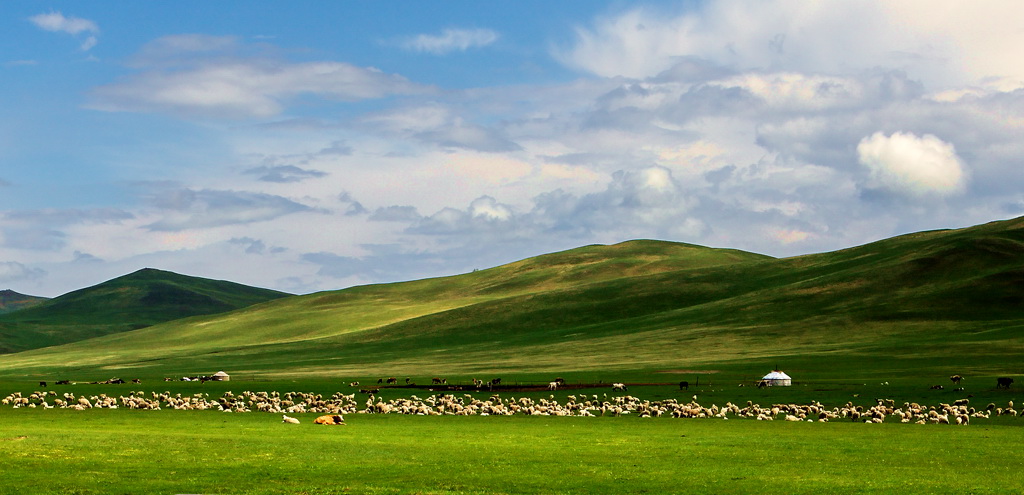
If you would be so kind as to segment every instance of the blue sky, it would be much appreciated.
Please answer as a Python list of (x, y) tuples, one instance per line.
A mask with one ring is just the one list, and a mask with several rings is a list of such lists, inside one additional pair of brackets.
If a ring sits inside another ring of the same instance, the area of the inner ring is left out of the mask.
[(788, 256), (843, 248), (907, 232), (970, 225), (1024, 214), (1024, 65), (1018, 61), (1024, 26), (1015, 2), (812, 2), (772, 0), (703, 2), (173, 2), (6, 2), (0, 15), (0, 287), (52, 297), (148, 266), (299, 293), (459, 273), (580, 245), (656, 238)]

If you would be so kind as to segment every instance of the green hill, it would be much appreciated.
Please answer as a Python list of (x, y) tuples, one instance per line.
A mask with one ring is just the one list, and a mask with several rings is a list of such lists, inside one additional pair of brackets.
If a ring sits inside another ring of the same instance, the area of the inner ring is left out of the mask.
[(228, 282), (192, 277), (154, 269), (144, 269), (88, 288), (78, 290), (15, 312), (0, 315), (0, 352), (9, 352), (51, 346), (145, 327), (190, 316), (221, 313), (289, 295), (284, 293)]
[(48, 298), (34, 296), (24, 295), (8, 289), (9, 290), (0, 290), (0, 314), (16, 311), (23, 309), (45, 302)]
[(860, 374), (945, 372), (1014, 373), (1024, 350), (1024, 218), (961, 229), (916, 233), (834, 252), (779, 259), (748, 253), (666, 242), (636, 241), (610, 246), (588, 246), (458, 276), (362, 287), (283, 299), (215, 316), (192, 318), (62, 346), (0, 358), (0, 374), (46, 372), (87, 373), (132, 367), (139, 374), (170, 374), (199, 369), (230, 369), (240, 373), (297, 376), (377, 376), (618, 370), (648, 373), (674, 369), (762, 369), (780, 362), (805, 373), (838, 378), (856, 369)]

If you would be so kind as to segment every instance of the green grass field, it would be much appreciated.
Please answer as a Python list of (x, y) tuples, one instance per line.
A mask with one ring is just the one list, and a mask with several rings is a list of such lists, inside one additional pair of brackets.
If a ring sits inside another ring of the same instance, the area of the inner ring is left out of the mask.
[(942, 425), (760, 422), (751, 420), (645, 418), (427, 417), (348, 415), (346, 427), (313, 425), (311, 415), (299, 415), (302, 425), (282, 424), (278, 415), (263, 413), (99, 410), (83, 411), (3, 410), (0, 434), (0, 485), (24, 493), (560, 493), (1014, 493), (1024, 490), (1018, 467), (1024, 464), (1024, 428), (1002, 424), (962, 427)]

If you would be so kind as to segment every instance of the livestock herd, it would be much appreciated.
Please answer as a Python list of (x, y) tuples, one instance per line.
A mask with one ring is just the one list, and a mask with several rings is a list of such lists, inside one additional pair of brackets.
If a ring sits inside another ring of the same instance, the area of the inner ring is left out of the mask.
[(336, 393), (329, 397), (319, 394), (295, 392), (226, 392), (217, 398), (203, 392), (190, 395), (136, 391), (130, 391), (125, 395), (76, 395), (69, 392), (61, 394), (51, 390), (34, 392), (27, 395), (17, 392), (0, 400), (0, 404), (17, 408), (65, 409), (84, 410), (96, 408), (111, 409), (124, 408), (136, 410), (211, 410), (234, 413), (261, 412), (282, 414), (286, 423), (298, 422), (291, 414), (321, 414), (315, 424), (344, 424), (343, 414), (376, 414), (492, 416), (524, 415), (593, 417), (606, 416), (742, 419), (824, 422), (842, 420), (869, 423), (887, 422), (953, 424), (968, 425), (972, 419), (1020, 415), (1010, 400), (1004, 408), (991, 403), (982, 408), (971, 407), (969, 399), (929, 406), (908, 402), (898, 405), (891, 399), (879, 399), (870, 407), (847, 403), (841, 406), (828, 407), (816, 401), (806, 404), (773, 404), (765, 407), (749, 401), (744, 405), (732, 404), (706, 406), (697, 402), (697, 395), (687, 402), (674, 399), (651, 401), (628, 395), (568, 395), (563, 402), (551, 395), (547, 398), (515, 397), (503, 398), (496, 394), (484, 399), (469, 395), (435, 394), (422, 399), (416, 396), (386, 400), (371, 395), (363, 402), (354, 394)]

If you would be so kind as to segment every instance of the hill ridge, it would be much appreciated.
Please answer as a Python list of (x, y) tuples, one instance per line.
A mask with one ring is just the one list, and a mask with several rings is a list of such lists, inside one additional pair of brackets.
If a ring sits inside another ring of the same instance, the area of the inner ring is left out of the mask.
[(963, 369), (1010, 369), (1024, 354), (1020, 331), (1024, 325), (1024, 220), (1014, 219), (964, 228), (913, 233), (832, 252), (778, 259), (752, 253), (661, 241), (632, 241), (611, 245), (592, 245), (526, 259), (491, 268), (448, 277), (372, 285), (286, 298), (218, 315), (185, 319), (63, 346), (17, 354), (0, 361), (0, 374), (35, 369), (105, 369), (142, 366), (156, 370), (233, 368), (261, 374), (316, 375), (510, 372), (556, 372), (560, 369), (697, 369), (703, 367), (742, 367), (761, 360), (780, 361), (836, 371), (864, 359), (886, 359), (919, 370), (952, 364)]

